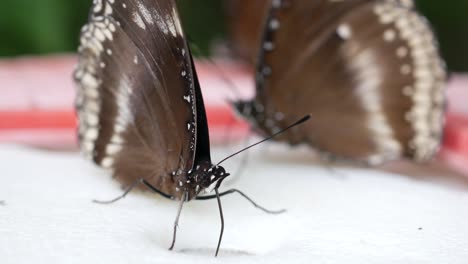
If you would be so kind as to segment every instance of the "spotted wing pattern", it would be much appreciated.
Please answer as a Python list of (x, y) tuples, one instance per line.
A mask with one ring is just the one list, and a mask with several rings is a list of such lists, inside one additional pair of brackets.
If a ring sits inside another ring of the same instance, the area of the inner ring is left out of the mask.
[(420, 161), (429, 159), (438, 149), (442, 132), (445, 99), (444, 92), (446, 77), (445, 66), (438, 52), (438, 44), (427, 21), (412, 8), (412, 1), (396, 0), (389, 1), (359, 0), (340, 1), (336, 0), (274, 0), (266, 24), (256, 75), (257, 94), (254, 100), (236, 103), (237, 110), (250, 120), (254, 126), (264, 133), (270, 134), (286, 126), (305, 114), (311, 113), (312, 121), (292, 129), (280, 138), (292, 144), (306, 142), (317, 149), (333, 156), (375, 164), (390, 159), (405, 157)]
[[(197, 96), (198, 83), (196, 79), (191, 57), (180, 23), (175, 2), (171, 0), (164, 1), (152, 0), (94, 0), (89, 17), (89, 23), (82, 28), (79, 51), (80, 55), (79, 64), (75, 72), (75, 78), (78, 88), (76, 103), (79, 125), (79, 140), (81, 148), (85, 155), (101, 166), (112, 170), (114, 176), (126, 187), (137, 179), (144, 178), (162, 191), (177, 198), (183, 194), (173, 186), (178, 186), (177, 182), (185, 182), (186, 173), (193, 168), (197, 146), (208, 151), (203, 157), (209, 162), (209, 146), (203, 105), (197, 107), (197, 101), (201, 101), (201, 94)], [(201, 133), (206, 133), (206, 138), (197, 144), (197, 136)], [(197, 116), (197, 108), (203, 110), (202, 116)], [(201, 126), (202, 132), (196, 130)]]

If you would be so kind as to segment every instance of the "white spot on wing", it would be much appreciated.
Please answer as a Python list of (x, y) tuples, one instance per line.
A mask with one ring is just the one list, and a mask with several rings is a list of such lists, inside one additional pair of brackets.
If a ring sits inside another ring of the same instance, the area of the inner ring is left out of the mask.
[(105, 16), (109, 16), (112, 15), (113, 11), (112, 6), (108, 4), (109, 5), (106, 5), (104, 13)]
[(144, 30), (146, 30), (146, 26), (144, 22), (139, 13), (135, 12), (133, 14), (132, 20), (133, 18), (133, 20), (138, 26)]
[(396, 52), (397, 56), (401, 58), (406, 57), (408, 54), (408, 49), (405, 47), (399, 47)]
[(88, 128), (85, 132), (84, 137), (86, 140), (91, 141), (95, 141), (98, 137), (98, 130), (95, 128)]
[(410, 74), (411, 72), (411, 66), (407, 64), (405, 64), (401, 66), (400, 70), (401, 74), (406, 75)]
[(101, 166), (105, 168), (111, 168), (114, 164), (114, 159), (110, 157), (106, 157), (104, 158), (103, 158), (101, 162)]
[(151, 25), (154, 24), (153, 17), (152, 18), (151, 14), (145, 5), (140, 2), (138, 2), (138, 8), (144, 19), (147, 23)]
[(173, 8), (173, 15), (172, 13), (173, 22), (171, 25), (171, 31), (174, 37), (175, 37), (178, 35), (179, 35), (183, 36), (182, 31), (183, 33), (182, 28), (179, 18), (179, 14), (178, 16), (177, 12), (176, 8)]
[(274, 18), (272, 19), (271, 20), (269, 25), (271, 30), (277, 30), (279, 28), (280, 24), (278, 20)]
[(125, 142), (124, 141), (123, 138), (119, 135), (118, 134), (114, 134), (111, 138), (110, 142), (113, 143), (117, 144), (121, 144)]
[(396, 34), (394, 30), (390, 29), (389, 29), (384, 32), (384, 40), (388, 42), (391, 42), (395, 40), (396, 36)]
[(106, 147), (106, 154), (109, 155), (114, 155), (121, 151), (122, 147), (121, 145), (117, 144), (108, 144)]
[(272, 51), (274, 48), (274, 44), (272, 42), (268, 41), (267, 41), (263, 43), (263, 48), (267, 51)]
[(352, 35), (352, 31), (350, 26), (347, 24), (340, 24), (337, 29), (337, 33), (341, 38), (345, 40), (349, 39)]

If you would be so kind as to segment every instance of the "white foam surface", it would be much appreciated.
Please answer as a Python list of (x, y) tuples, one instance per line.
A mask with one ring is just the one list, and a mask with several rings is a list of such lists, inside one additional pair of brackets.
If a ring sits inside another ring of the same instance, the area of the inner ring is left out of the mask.
[[(57, 153), (12, 146), (0, 146), (0, 199), (7, 203), (0, 207), (0, 262), (4, 264), (15, 263), (194, 263), (348, 263), (452, 263), (468, 264), (468, 189), (450, 186), (372, 170), (345, 168), (330, 170), (321, 166), (311, 165), (301, 152), (283, 148), (259, 147), (250, 152), (248, 165), (241, 177), (227, 184), (226, 188), (233, 187), (239, 188), (265, 207), (273, 209), (287, 208), (288, 212), (281, 215), (268, 215), (254, 208), (245, 200), (236, 194), (222, 198), (226, 225), (224, 237), (219, 258), (213, 258), (220, 226), (216, 201), (193, 201), (186, 204), (183, 209), (175, 251), (167, 251), (172, 237), (172, 227), (178, 204), (151, 194), (131, 193), (123, 200), (111, 205), (92, 204), (91, 199), (111, 199), (122, 193), (117, 184), (106, 172), (95, 167), (76, 153)], [(233, 147), (214, 150), (215, 161), (233, 151)], [(235, 160), (226, 164), (226, 170), (235, 171), (237, 165)]]

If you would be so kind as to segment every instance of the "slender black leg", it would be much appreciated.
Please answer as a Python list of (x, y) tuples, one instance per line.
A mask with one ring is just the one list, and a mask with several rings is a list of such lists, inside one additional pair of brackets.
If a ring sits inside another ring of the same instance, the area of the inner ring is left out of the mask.
[(245, 194), (239, 190), (235, 189), (231, 189), (221, 193), (213, 195), (201, 196), (196, 197), (196, 200), (207, 200), (217, 198), (226, 195), (234, 193), (238, 193), (251, 203), (253, 206), (267, 213), (272, 214), (280, 214), (286, 212), (286, 209), (276, 210), (270, 210), (263, 207), (259, 205), (249, 197)]
[(144, 179), (140, 179), (136, 181), (125, 190), (123, 194), (116, 198), (109, 201), (105, 201), (93, 200), (94, 203), (103, 204), (110, 204), (115, 202), (123, 198), (137, 186), (137, 185), (142, 184), (150, 190), (166, 198), (174, 200), (174, 197), (170, 195), (168, 195), (160, 191), (145, 180)]
[(221, 243), (224, 231), (224, 219), (222, 207), (220, 197), (218, 190), (218, 188), (215, 188), (215, 191), (218, 204), (219, 212), (220, 212), (221, 228), (218, 243), (215, 255), (216, 258), (218, 255)]
[(258, 204), (245, 194), (239, 190), (235, 189), (230, 189), (231, 193), (235, 192), (238, 193), (251, 203), (252, 205), (258, 209), (259, 209), (269, 214), (280, 214), (286, 212), (286, 209), (274, 210), (270, 210), (263, 207)]
[(176, 235), (178, 226), (178, 224), (180, 217), (182, 209), (186, 199), (187, 193), (185, 192), (182, 197), (181, 200), (178, 210), (178, 212), (174, 223), (173, 238), (171, 245), (169, 249), (170, 250), (172, 250), (174, 247), (176, 239)]
[(122, 199), (130, 192), (139, 184), (142, 182), (142, 179), (136, 181), (125, 190), (123, 194), (118, 197), (108, 201), (105, 201), (93, 200), (94, 203), (103, 204), (110, 204), (116, 202), (121, 199)]

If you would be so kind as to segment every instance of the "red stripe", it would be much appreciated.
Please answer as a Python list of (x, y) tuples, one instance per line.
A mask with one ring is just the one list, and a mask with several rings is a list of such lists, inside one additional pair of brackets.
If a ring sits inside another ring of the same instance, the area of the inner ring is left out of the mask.
[(468, 158), (468, 117), (465, 115), (454, 113), (449, 113), (446, 118), (446, 122), (443, 147), (453, 152), (455, 152)]
[[(76, 128), (76, 120), (75, 113), (71, 111), (48, 111), (6, 111), (0, 112), (0, 130), (7, 130), (30, 129), (51, 129)], [(207, 107), (207, 111), (209, 126), (245, 126), (245, 123), (236, 118), (231, 110), (228, 106), (216, 106), (214, 107)]]
[(4, 130), (27, 129), (47, 129), (54, 128), (52, 129), (74, 128), (76, 125), (75, 116), (74, 112), (70, 111), (6, 111), (8, 112), (2, 111), (4, 112), (0, 112), (0, 129)]

